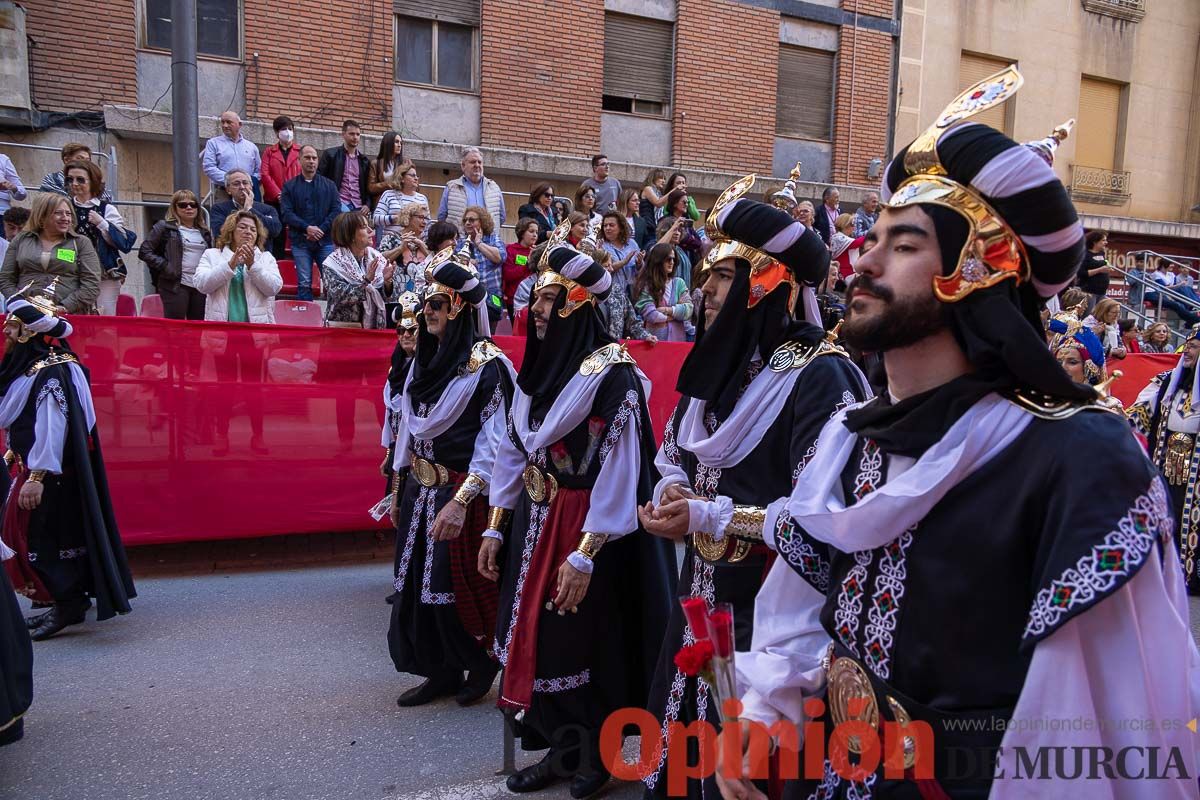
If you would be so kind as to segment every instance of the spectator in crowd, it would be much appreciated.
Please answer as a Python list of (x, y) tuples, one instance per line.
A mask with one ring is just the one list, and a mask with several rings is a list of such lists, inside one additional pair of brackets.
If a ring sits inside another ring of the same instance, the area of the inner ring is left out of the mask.
[(282, 229), (282, 223), (274, 208), (264, 203), (254, 200), (252, 180), (250, 174), (240, 169), (233, 169), (226, 173), (226, 191), (230, 199), (214, 204), (210, 210), (210, 229), (218, 232), (223, 230), (225, 219), (236, 210), (244, 210), (252, 212), (260, 219), (270, 239), (278, 236)]
[(347, 119), (342, 124), (343, 145), (327, 149), (321, 155), (317, 171), (337, 186), (342, 211), (358, 211), (369, 215), (369, 184), (370, 162), (367, 156), (359, 151), (358, 146), (361, 135), (361, 127), (356, 121)]
[(494, 230), (492, 217), (484, 207), (469, 204), (463, 211), (460, 228), (463, 233), (454, 246), (458, 249), (469, 242), (471, 253), (471, 257), (479, 276), (490, 294), (500, 298), (502, 291), (502, 273), (501, 269), (506, 257), (506, 246)]
[(873, 191), (867, 193), (862, 204), (856, 211), (853, 218), (853, 238), (864, 237), (873, 226), (879, 217), (879, 195)]
[(634, 310), (628, 291), (628, 285), (618, 284), (622, 271), (616, 265), (608, 250), (598, 250), (596, 259), (612, 276), (613, 286), (605, 300), (599, 304), (598, 309), (605, 329), (613, 339), (637, 339), (653, 344), (659, 340), (655, 335), (647, 331), (642, 321)]
[(1143, 353), (1170, 353), (1174, 351), (1171, 345), (1171, 336), (1169, 326), (1164, 322), (1155, 322), (1148, 327), (1142, 335), (1140, 348)]
[[(4, 228), (4, 235), (5, 239), (11, 242), (24, 228), (30, 216), (30, 210), (22, 207), (11, 207), (2, 213)], [(60, 180), (63, 178), (60, 173)]]
[(1093, 305), (1107, 295), (1110, 279), (1117, 272), (1108, 265), (1105, 254), (1108, 238), (1107, 232), (1100, 230), (1088, 231), (1085, 237), (1086, 254), (1079, 267), (1076, 284), (1091, 296)]
[(1173, 295), (1151, 288), (1156, 285), (1165, 288), (1167, 284), (1160, 273), (1158, 258), (1147, 259), (1143, 253), (1136, 257), (1135, 266), (1128, 274), (1130, 304), (1149, 303), (1155, 310), (1159, 306), (1172, 311), (1190, 327), (1200, 323), (1200, 315), (1183, 300)]
[(447, 221), (437, 221), (430, 225), (426, 233), (426, 239), (431, 256), (436, 254), (447, 248), (454, 248), (458, 242), (459, 234), (458, 225)]
[(283, 285), (275, 257), (263, 249), (268, 237), (267, 230), (259, 215), (240, 208), (226, 218), (212, 249), (206, 250), (202, 256), (194, 277), (194, 287), (206, 296), (205, 319), (211, 321), (271, 324), (275, 323), (274, 300)]
[(567, 197), (556, 196), (552, 202), (555, 214), (560, 223), (567, 218), (574, 210), (572, 201)]
[(1121, 347), (1118, 322), (1120, 310), (1119, 303), (1109, 298), (1105, 298), (1097, 302), (1091, 314), (1083, 320), (1083, 324), (1092, 330), (1102, 342), (1105, 356), (1112, 355), (1117, 358), (1123, 358), (1125, 354)]
[(574, 210), (587, 216), (589, 229), (594, 228), (600, 224), (601, 216), (596, 209), (596, 193), (594, 189), (585, 185), (581, 185), (576, 191), (574, 199)]
[(538, 184), (531, 190), (528, 203), (523, 205), (519, 209), (519, 215), (522, 219), (526, 218), (533, 219), (538, 226), (538, 232), (537, 243), (543, 243), (557, 225), (560, 219), (554, 207), (554, 188), (551, 184), (543, 182)]
[[(669, 193), (677, 189), (681, 190), (687, 195), (688, 189), (686, 176), (681, 172), (671, 173), (667, 181), (667, 192)], [(688, 194), (687, 201), (687, 211), (686, 216), (695, 222), (700, 220), (700, 213), (692, 196)], [(661, 216), (666, 216), (670, 214), (666, 207), (659, 209)]]
[(319, 156), (314, 145), (304, 145), (300, 151), (301, 174), (285, 183), (281, 196), (281, 214), (290, 231), (293, 258), (297, 274), (297, 299), (312, 300), (312, 273), (315, 266), (318, 270), (333, 249), (331, 234), (333, 222), (339, 213), (341, 204), (336, 185), (329, 179), (318, 173)]
[(627, 295), (637, 269), (641, 266), (642, 260), (641, 250), (632, 238), (628, 223), (624, 215), (618, 211), (614, 210), (605, 213), (602, 218), (601, 232), (602, 236), (601, 248), (611, 256), (611, 265), (608, 270), (613, 277), (612, 291), (620, 291)]
[(344, 212), (335, 218), (332, 229), (333, 241), (337, 248), (324, 260), (323, 287), (327, 301), (325, 320), (328, 327), (377, 329), (385, 326), (385, 302), (382, 292), (385, 282), (391, 282), (396, 265), (372, 247), (374, 232), (368, 218), (359, 212)]
[(1174, 291), (1184, 296), (1193, 302), (1200, 303), (1200, 297), (1195, 290), (1194, 278), (1189, 268), (1181, 262), (1169, 261), (1163, 275), (1169, 275), (1174, 279), (1170, 286)]
[(254, 180), (260, 178), (261, 160), (258, 147), (240, 134), (242, 123), (236, 112), (226, 111), (220, 115), (219, 123), (221, 135), (211, 138), (206, 142), (202, 156), (202, 167), (213, 188), (215, 200), (220, 201), (229, 200), (227, 174), (238, 169)]
[(807, 200), (800, 200), (797, 204), (792, 213), (794, 219), (800, 222), (808, 228), (812, 228), (814, 223), (814, 207), (811, 201)]
[[(299, 151), (294, 142), (294, 123), (288, 116), (279, 116), (272, 122), (277, 141), (265, 149), (262, 156), (261, 181), (263, 202), (275, 209), (277, 215), (281, 215), (280, 195), (286, 182), (299, 175), (301, 171)], [(285, 254), (286, 226), (278, 235), (272, 236), (272, 252), (278, 258)]]
[(27, 192), (21, 181), (11, 160), (7, 155), (0, 153), (0, 213), (6, 211), (11, 205), (11, 200), (24, 200), (27, 196)]
[(587, 215), (581, 212), (575, 211), (567, 215), (566, 219), (570, 224), (568, 235), (568, 241), (571, 246), (578, 248), (581, 242), (591, 233), (592, 229), (589, 225)]
[(698, 233), (693, 220), (688, 213), (688, 207), (690, 199), (685, 189), (675, 188), (668, 193), (664, 219), (670, 217), (680, 221), (679, 234), (677, 245), (686, 253), (689, 263), (688, 276), (687, 280), (690, 281), (691, 270), (689, 265), (698, 263), (701, 257), (703, 248), (703, 241)]
[(139, 249), (139, 257), (149, 268), (156, 291), (161, 297), (165, 316), (169, 319), (201, 321), (205, 318), (205, 295), (195, 288), (195, 274), (203, 253), (212, 247), (212, 237), (199, 210), (199, 200), (191, 190), (185, 189), (173, 193), (164, 221), (156, 222)]
[(659, 217), (661, 207), (665, 204), (667, 192), (666, 188), (667, 178), (665, 171), (659, 168), (655, 168), (650, 170), (639, 196), (639, 214), (646, 222), (648, 229), (652, 230)]
[(676, 249), (675, 274), (683, 280), (685, 284), (690, 284), (692, 273), (692, 263), (686, 252), (679, 246), (686, 220), (682, 218), (671, 216), (665, 216), (659, 222), (656, 229), (656, 237), (657, 243), (669, 243)]
[[(371, 162), (368, 175), (368, 191), (374, 208), (385, 192), (396, 187), (394, 185), (397, 181), (397, 169), (406, 164), (411, 168), (413, 164), (403, 158), (403, 140), (396, 131), (390, 130), (382, 137), (377, 158)], [(417, 193), (419, 186), (415, 184), (407, 194)], [(400, 174), (405, 170), (400, 169)]]
[(417, 204), (429, 207), (428, 198), (418, 191), (420, 179), (415, 166), (408, 160), (394, 168), (390, 177), (386, 183), (387, 187), (379, 198), (373, 217), (374, 224), (383, 231), (379, 249), (385, 252), (398, 246), (406, 223), (400, 223), (399, 212), (408, 205)]
[[(92, 151), (88, 145), (77, 142), (69, 142), (63, 146), (60, 153), (63, 167), (73, 161), (92, 161)], [(64, 195), (68, 194), (64, 181), (63, 169), (58, 169), (45, 174), (38, 189), (43, 192), (52, 192)], [(112, 200), (110, 191), (106, 188), (100, 198), (108, 202)]]
[(540, 229), (538, 221), (530, 217), (521, 217), (515, 227), (516, 242), (506, 246), (506, 256), (502, 268), (502, 300), (511, 320), (514, 314), (513, 297), (520, 282), (531, 274), (533, 266), (530, 261), (531, 252), (538, 243)]
[(92, 310), (99, 293), (101, 271), (98, 256), (90, 240), (76, 231), (76, 223), (72, 203), (65, 197), (48, 193), (35, 196), (25, 229), (11, 240), (0, 271), (0, 295), (8, 299), (32, 283), (31, 291), (43, 290), (57, 278), (54, 296), (58, 306), (64, 313), (81, 314)]
[(1120, 338), (1122, 346), (1125, 351), (1130, 354), (1137, 354), (1143, 352), (1139, 332), (1137, 326), (1136, 320), (1129, 318), (1119, 319)]
[(610, 167), (607, 155), (600, 154), (593, 157), (591, 161), (593, 176), (583, 182), (583, 186), (593, 189), (595, 193), (595, 209), (602, 214), (617, 208), (617, 201), (621, 191), (621, 183), (609, 174)]
[(857, 217), (847, 213), (842, 213), (835, 222), (835, 230), (829, 245), (832, 258), (838, 265), (838, 275), (845, 282), (854, 272), (854, 266), (857, 262), (865, 235), (854, 236), (858, 222)]
[(1, 264), (5, 255), (6, 255), (9, 243), (7, 237), (0, 237), (0, 262)]
[(618, 199), (618, 210), (622, 212), (631, 232), (631, 238), (637, 245), (639, 249), (645, 249), (651, 240), (653, 227), (640, 214), (641, 201), (635, 189), (624, 189)]
[(130, 252), (137, 238), (127, 227), (115, 205), (99, 199), (105, 187), (103, 177), (98, 166), (88, 160), (69, 163), (64, 169), (64, 180), (70, 194), (76, 221), (76, 231), (89, 239), (95, 248), (100, 264), (102, 274), (96, 308), (102, 315), (115, 315), (117, 298), (128, 271), (120, 255)]
[(687, 282), (675, 274), (679, 251), (665, 240), (651, 248), (643, 268), (634, 283), (633, 294), (636, 298), (635, 309), (642, 319), (647, 331), (663, 341), (687, 341), (686, 323), (691, 320), (693, 308)]
[[(499, 230), (506, 222), (506, 211), (502, 192), (497, 182), (485, 177), (482, 153), (478, 148), (470, 147), (463, 151), (460, 161), (462, 176), (448, 182), (443, 192), (437, 215), (439, 221), (450, 219), (458, 224), (468, 206), (483, 207), (491, 217), (493, 230)], [(460, 233), (465, 233), (460, 225)]]
[(836, 188), (830, 186), (825, 188), (822, 194), (822, 205), (815, 211), (813, 227), (820, 234), (826, 245), (830, 245), (835, 228), (836, 220), (841, 213), (839, 204), (840, 194)]
[[(395, 216), (400, 229), (398, 234), (389, 232), (384, 238), (381, 248), (386, 258), (396, 263), (396, 269), (391, 281), (385, 282), (384, 289), (385, 298), (390, 299), (408, 290), (422, 297), (426, 283), (424, 272), (432, 251), (421, 236), (428, 224), (430, 215), (428, 206), (423, 201), (403, 205)], [(449, 238), (454, 239), (458, 229), (451, 225), (453, 232)]]

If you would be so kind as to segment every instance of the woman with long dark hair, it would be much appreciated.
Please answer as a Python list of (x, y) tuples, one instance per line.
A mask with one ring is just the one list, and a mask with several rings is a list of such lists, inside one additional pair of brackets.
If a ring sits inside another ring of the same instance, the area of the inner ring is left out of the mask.
[(397, 131), (389, 130), (381, 139), (380, 147), (377, 157), (371, 162), (368, 175), (368, 191), (371, 197), (372, 208), (383, 193), (391, 188), (397, 188), (392, 186), (393, 177), (398, 167), (404, 162), (403, 151), (403, 142)]
[(663, 341), (687, 341), (686, 323), (692, 316), (693, 307), (687, 284), (683, 279), (675, 276), (676, 248), (668, 243), (660, 243), (651, 248), (644, 264), (634, 283), (635, 310), (641, 315), (647, 330)]

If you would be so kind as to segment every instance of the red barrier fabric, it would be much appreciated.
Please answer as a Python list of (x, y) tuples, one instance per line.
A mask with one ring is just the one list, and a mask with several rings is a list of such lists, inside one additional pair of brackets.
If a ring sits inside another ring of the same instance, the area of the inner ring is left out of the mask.
[(1112, 394), (1121, 400), (1125, 407), (1131, 405), (1141, 391), (1157, 374), (1175, 368), (1180, 356), (1176, 354), (1132, 354), (1121, 360), (1112, 360), (1109, 365), (1109, 370), (1122, 372), (1122, 376), (1112, 384)]
[[(90, 371), (100, 433), (122, 540), (131, 545), (296, 533), (364, 530), (377, 526), (366, 511), (386, 493), (379, 467), (385, 453), (379, 443), (383, 418), (382, 389), (395, 339), (393, 332), (189, 322), (147, 318), (75, 316), (71, 344)], [(650, 413), (659, 432), (677, 401), (675, 378), (689, 345), (630, 343), (630, 351), (653, 382)], [(498, 337), (498, 342), (518, 366), (524, 349), (524, 338)]]

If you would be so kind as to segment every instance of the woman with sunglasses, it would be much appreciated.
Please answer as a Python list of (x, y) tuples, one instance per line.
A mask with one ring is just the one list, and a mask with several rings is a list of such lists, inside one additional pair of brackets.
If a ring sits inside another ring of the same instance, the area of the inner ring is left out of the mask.
[(116, 206), (102, 199), (105, 183), (100, 168), (91, 161), (73, 161), (64, 166), (64, 182), (71, 199), (76, 219), (76, 231), (91, 240), (99, 258), (102, 271), (99, 295), (96, 302), (98, 313), (115, 316), (117, 299), (128, 272), (120, 254), (130, 252), (138, 237), (127, 226)]
[(557, 225), (560, 219), (554, 202), (555, 198), (554, 188), (551, 184), (542, 182), (531, 189), (528, 203), (523, 205), (519, 209), (519, 218), (526, 218), (533, 219), (538, 225), (537, 245), (544, 242)]
[(199, 321), (204, 319), (205, 295), (194, 287), (195, 272), (204, 251), (212, 247), (211, 233), (199, 210), (199, 202), (192, 190), (182, 189), (173, 194), (165, 219), (156, 223), (139, 249), (138, 256), (148, 267), (156, 290), (161, 297), (166, 318), (170, 319)]

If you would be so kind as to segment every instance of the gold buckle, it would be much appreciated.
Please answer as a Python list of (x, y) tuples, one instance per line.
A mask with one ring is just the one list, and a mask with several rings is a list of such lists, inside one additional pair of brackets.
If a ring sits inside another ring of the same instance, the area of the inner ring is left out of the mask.
[(693, 533), (693, 543), (702, 558), (710, 562), (720, 561), (724, 556), (728, 548), (729, 535), (717, 540), (710, 534), (698, 531)]
[(428, 488), (449, 484), (449, 474), (447, 469), (443, 466), (419, 457), (415, 457), (412, 465), (413, 473), (421, 485)]
[(528, 464), (523, 473), (523, 478), (525, 489), (531, 500), (538, 503), (547, 503), (552, 502), (558, 491), (558, 484), (554, 476), (544, 472), (533, 464)]
[[(879, 711), (875, 693), (866, 671), (854, 658), (840, 657), (833, 660), (829, 668), (827, 697), (830, 713), (835, 727), (847, 721), (864, 722), (873, 729), (879, 730)], [(862, 752), (862, 744), (858, 736), (850, 736), (847, 740), (847, 749), (852, 753), (859, 756)], [(850, 707), (852, 702), (861, 705), (861, 711), (856, 714), (851, 714)]]

